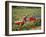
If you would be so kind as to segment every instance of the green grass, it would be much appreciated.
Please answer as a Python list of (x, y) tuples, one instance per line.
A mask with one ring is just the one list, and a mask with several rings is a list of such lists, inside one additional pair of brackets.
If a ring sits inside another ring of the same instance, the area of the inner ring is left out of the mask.
[[(13, 22), (15, 21), (19, 20), (17, 21), (22, 20), (22, 18), (24, 15), (28, 17), (33, 16), (40, 16), (41, 18), (41, 8), (39, 7), (23, 7), (17, 6), (13, 6), (12, 9), (12, 31), (19, 31), (15, 29), (18, 29), (18, 25), (17, 25)], [(32, 25), (31, 22), (27, 24), (25, 24), (21, 27), (23, 27), (22, 30), (27, 30), (26, 26), (31, 26)], [(41, 23), (41, 22), (40, 21), (40, 23)], [(33, 24), (34, 26), (34, 23)], [(30, 29), (31, 29), (31, 28), (30, 27)]]

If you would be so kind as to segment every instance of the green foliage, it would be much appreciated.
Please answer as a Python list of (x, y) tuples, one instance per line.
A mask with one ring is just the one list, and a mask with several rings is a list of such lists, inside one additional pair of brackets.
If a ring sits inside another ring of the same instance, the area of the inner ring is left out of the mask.
[(37, 26), (41, 26), (41, 21), (38, 21), (34, 23), (36, 27)]

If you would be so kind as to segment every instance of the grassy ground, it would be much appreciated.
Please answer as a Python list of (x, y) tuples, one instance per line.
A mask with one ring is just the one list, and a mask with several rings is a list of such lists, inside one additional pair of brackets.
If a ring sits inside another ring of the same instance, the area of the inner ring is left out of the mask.
[[(29, 17), (34, 16), (39, 17), (37, 16), (41, 17), (41, 8), (39, 7), (23, 7), (13, 6), (12, 9), (12, 31), (18, 31), (19, 27), (19, 26), (14, 23), (14, 21), (21, 21), (23, 16), (25, 16)], [(37, 30), (38, 29), (40, 29), (41, 23), (41, 21), (33, 23), (32, 22), (28, 22), (28, 25), (26, 22), (21, 28), (21, 30), (34, 30), (31, 28), (35, 27), (33, 28)], [(29, 27), (29, 28), (28, 29), (28, 27)], [(37, 27), (39, 28), (36, 28)]]

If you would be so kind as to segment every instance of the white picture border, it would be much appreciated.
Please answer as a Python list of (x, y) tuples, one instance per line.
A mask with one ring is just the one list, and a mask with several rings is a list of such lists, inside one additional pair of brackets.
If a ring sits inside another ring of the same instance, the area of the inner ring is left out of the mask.
[[(44, 5), (40, 4), (32, 4), (20, 3), (9, 3), (9, 34), (21, 34), (32, 33), (40, 33), (44, 32), (44, 19), (43, 21), (44, 17)], [(41, 7), (41, 30), (34, 30), (22, 31), (12, 31), (12, 6), (26, 6), (30, 7), (28, 6), (33, 7)]]

